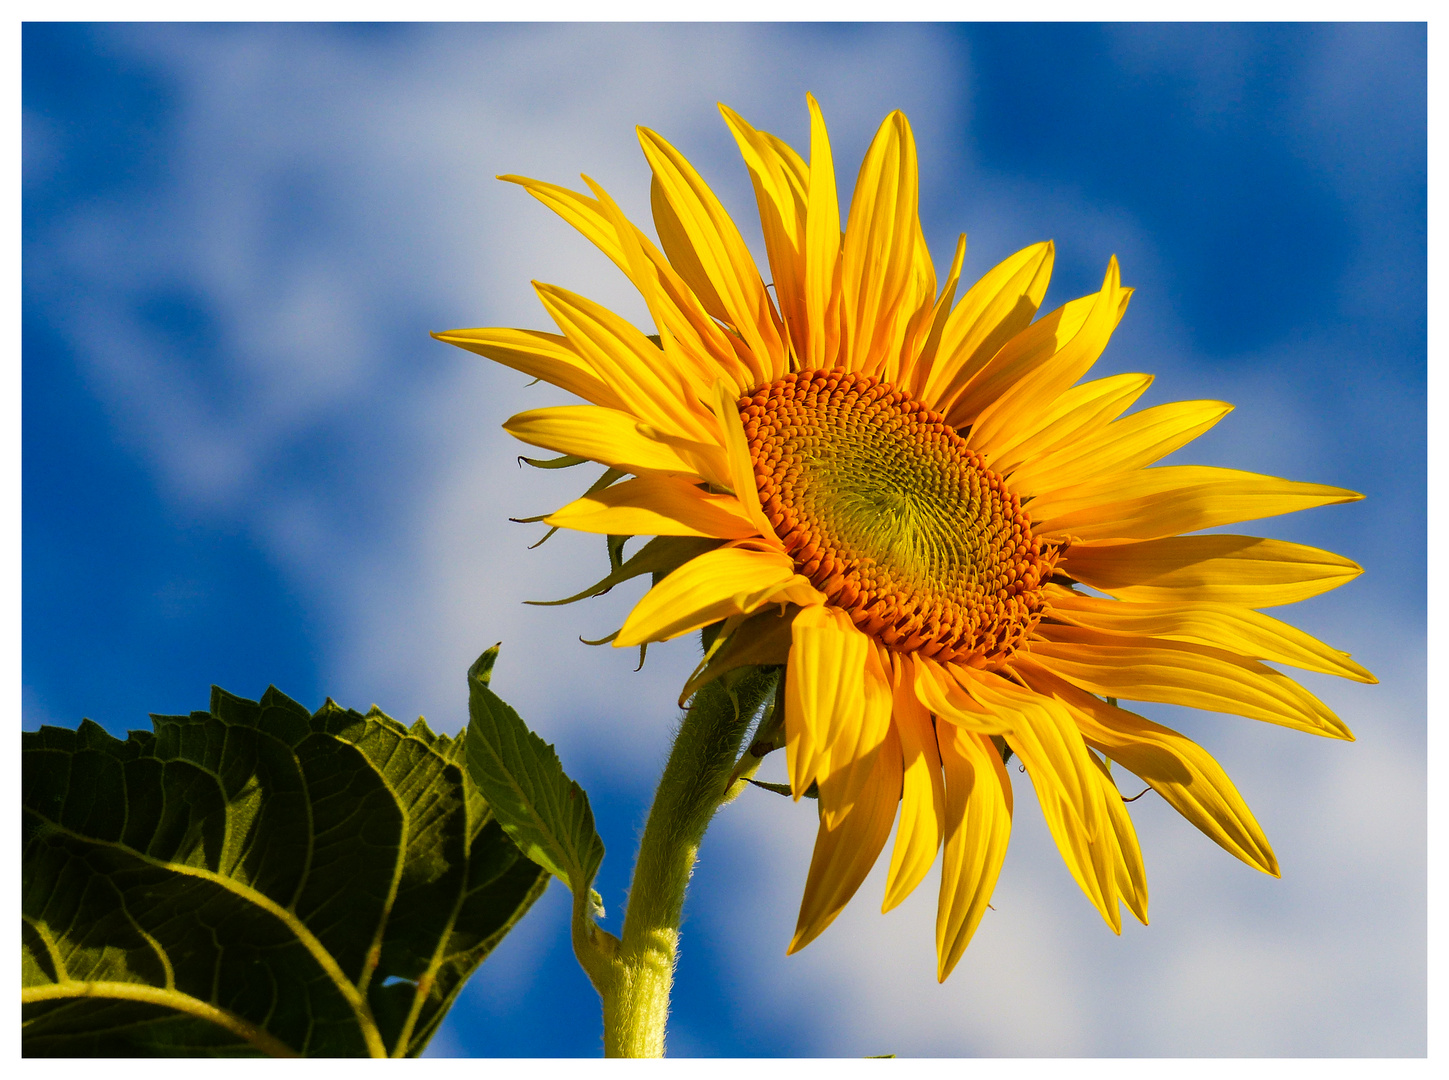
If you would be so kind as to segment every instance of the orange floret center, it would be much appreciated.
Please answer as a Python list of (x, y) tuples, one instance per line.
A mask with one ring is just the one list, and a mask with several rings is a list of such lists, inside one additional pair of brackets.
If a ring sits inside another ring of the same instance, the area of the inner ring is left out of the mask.
[(890, 384), (849, 372), (816, 370), (787, 375), (738, 400), (764, 513), (802, 574), (861, 629), (892, 649), (985, 668), (1004, 661), (1022, 644), (1045, 612), (1042, 584), (1051, 576), (1057, 553), (1032, 536), (1029, 517), (1002, 480), (940, 415)]

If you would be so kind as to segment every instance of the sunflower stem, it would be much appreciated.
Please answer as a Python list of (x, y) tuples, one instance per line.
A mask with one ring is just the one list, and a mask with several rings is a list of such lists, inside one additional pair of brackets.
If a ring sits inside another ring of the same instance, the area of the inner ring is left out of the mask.
[(743, 782), (729, 782), (744, 736), (778, 678), (778, 669), (750, 667), (735, 670), (701, 688), (692, 700), (677, 733), (641, 838), (621, 937), (609, 961), (607, 974), (597, 979), (590, 973), (602, 1000), (606, 1057), (662, 1057), (684, 896), (702, 838), (715, 812)]

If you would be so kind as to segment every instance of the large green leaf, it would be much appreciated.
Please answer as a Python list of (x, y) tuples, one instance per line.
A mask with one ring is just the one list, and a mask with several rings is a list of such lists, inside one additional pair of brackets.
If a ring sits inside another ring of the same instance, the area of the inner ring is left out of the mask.
[(530, 859), (565, 882), (577, 897), (589, 889), (605, 853), (585, 791), (564, 773), (554, 748), (528, 729), (516, 712), (493, 693), (487, 684), (498, 651), (496, 646), (484, 653), (469, 671), (469, 725), (466, 737), (466, 758), (471, 777), (492, 806), (502, 827)]
[(418, 1055), (466, 979), (541, 893), (549, 879), (510, 842), (476, 788), (464, 779), (463, 740), (434, 734), (420, 718), (410, 729), (374, 709), (365, 716), (329, 701), (314, 714), (272, 688), (256, 704), (213, 688), (209, 713), (152, 717), (153, 730), (117, 740), (93, 723), (23, 734), (22, 1047), (28, 1056), (241, 1055)]

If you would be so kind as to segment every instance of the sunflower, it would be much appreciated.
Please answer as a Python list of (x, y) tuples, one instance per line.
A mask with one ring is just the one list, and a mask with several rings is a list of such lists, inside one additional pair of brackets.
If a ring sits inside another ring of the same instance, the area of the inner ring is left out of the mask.
[[(608, 469), (585, 495), (541, 519), (550, 526), (609, 535), (613, 572), (581, 597), (648, 572), (654, 583), (612, 639), (615, 646), (645, 645), (706, 628), (707, 654), (686, 692), (734, 666), (782, 663), (783, 736), (792, 795), (818, 793), (819, 827), (791, 953), (820, 935), (854, 894), (896, 828), (882, 910), (899, 905), (943, 854), (936, 930), (939, 979), (954, 968), (984, 914), (1007, 848), (1013, 809), (1010, 756), (1024, 767), (1067, 868), (1112, 929), (1120, 933), (1120, 904), (1145, 924), (1148, 896), (1140, 850), (1110, 763), (1134, 773), (1209, 837), (1250, 866), (1277, 876), (1277, 862), (1261, 829), (1223, 769), (1191, 739), (1118, 706), (1118, 700), (1167, 703), (1238, 715), (1343, 740), (1354, 737), (1328, 707), (1266, 661), (1373, 683), (1374, 677), (1347, 655), (1256, 609), (1314, 597), (1362, 572), (1351, 560), (1303, 545), (1201, 530), (1362, 497), (1346, 490), (1223, 468), (1152, 464), (1214, 426), (1232, 407), (1219, 401), (1184, 401), (1127, 413), (1152, 376), (1126, 373), (1082, 383), (1129, 304), (1114, 257), (1099, 290), (1035, 319), (1053, 265), (1053, 244), (1040, 242), (1007, 258), (959, 296), (964, 235), (940, 287), (919, 223), (916, 147), (904, 114), (887, 116), (864, 157), (842, 231), (830, 145), (818, 104), (810, 97), (810, 161), (721, 105), (752, 178), (772, 282), (766, 285), (732, 219), (687, 160), (658, 134), (642, 128), (657, 247), (588, 176), (590, 194), (507, 175), (601, 248), (641, 292), (658, 333), (650, 336), (595, 302), (550, 284), (534, 284), (560, 334), (520, 329), (459, 329), (434, 336), (567, 390), (589, 403), (523, 411), (503, 426), (521, 441), (565, 455), (544, 464), (600, 463)], [(625, 561), (623, 538), (652, 537)]]

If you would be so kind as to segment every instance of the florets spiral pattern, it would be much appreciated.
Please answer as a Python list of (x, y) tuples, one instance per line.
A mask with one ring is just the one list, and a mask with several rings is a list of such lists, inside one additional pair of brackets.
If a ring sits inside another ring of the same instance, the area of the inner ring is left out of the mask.
[(1042, 585), (1051, 575), (1056, 555), (1031, 534), (1030, 522), (1019, 501), (943, 417), (891, 385), (866, 376), (834, 370), (790, 374), (738, 400), (763, 511), (800, 571), (862, 630), (892, 649), (985, 668), (1004, 661), (1021, 645), (1045, 612)]

